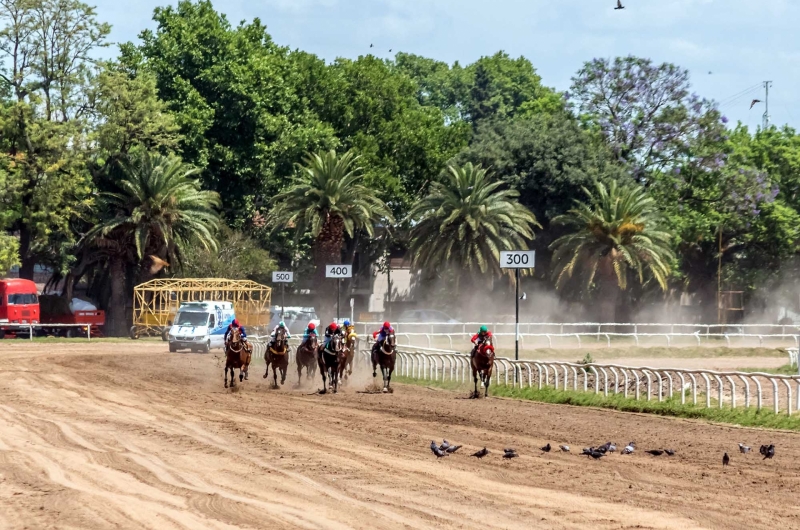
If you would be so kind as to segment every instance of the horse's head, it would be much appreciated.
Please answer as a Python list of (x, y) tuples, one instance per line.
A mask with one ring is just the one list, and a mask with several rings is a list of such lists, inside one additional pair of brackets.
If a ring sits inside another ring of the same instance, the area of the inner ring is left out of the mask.
[(241, 332), (239, 328), (237, 327), (233, 327), (229, 335), (229, 342), (234, 343), (232, 344), (237, 344), (242, 341), (241, 340)]
[(284, 328), (278, 328), (276, 332), (274, 341), (277, 346), (281, 347), (286, 343), (287, 330)]
[(329, 345), (329, 349), (333, 352), (338, 353), (343, 350), (343, 340), (342, 335), (334, 334), (331, 338)]
[(394, 332), (387, 333), (387, 335), (384, 341), (383, 340), (382, 348), (385, 353), (389, 354), (395, 351), (396, 343), (396, 337)]

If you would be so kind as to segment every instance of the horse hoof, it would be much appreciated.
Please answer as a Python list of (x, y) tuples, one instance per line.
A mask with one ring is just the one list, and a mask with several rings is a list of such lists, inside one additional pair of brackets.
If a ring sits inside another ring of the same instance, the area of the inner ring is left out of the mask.
[(226, 383), (224, 386), (224, 388), (228, 389), (226, 388), (228, 388), (228, 384)]
[(382, 391), (384, 393), (388, 393), (388, 390), (385, 386)]
[(373, 372), (373, 378), (377, 376), (376, 372)]
[(263, 377), (265, 380), (268, 376), (268, 374), (264, 374)]

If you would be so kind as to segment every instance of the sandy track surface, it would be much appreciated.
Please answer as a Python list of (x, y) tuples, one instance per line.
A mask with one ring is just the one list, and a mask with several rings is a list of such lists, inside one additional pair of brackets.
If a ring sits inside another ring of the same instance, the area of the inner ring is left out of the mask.
[[(223, 390), (220, 360), (212, 355), (167, 354), (163, 344), (23, 345), (17, 342), (0, 346), (0, 528), (158, 528), (214, 529), (235, 528), (675, 528), (800, 528), (800, 509), (795, 501), (800, 490), (800, 437), (793, 433), (771, 432), (605, 411), (495, 399), (471, 401), (456, 393), (399, 385), (393, 395), (363, 393), (368, 375), (336, 395), (309, 395), (318, 385), (292, 390), (297, 374), (290, 374), (286, 387), (274, 391), (261, 379), (263, 364), (257, 363), (238, 393)], [(631, 456), (613, 455), (597, 461), (571, 454), (539, 452), (545, 442), (570, 444), (573, 450), (610, 440), (622, 443), (636, 439), (641, 451)], [(736, 442), (777, 444), (776, 460), (763, 462), (757, 454), (735, 455)], [(438, 461), (427, 448), (432, 437), (465, 445), (457, 454)], [(643, 449), (671, 447), (679, 451), (674, 458), (646, 456)], [(522, 456), (509, 461), (501, 459), (502, 447), (514, 446)], [(492, 453), (482, 461), (467, 456), (485, 444)], [(723, 450), (734, 458), (730, 468), (720, 466)]]

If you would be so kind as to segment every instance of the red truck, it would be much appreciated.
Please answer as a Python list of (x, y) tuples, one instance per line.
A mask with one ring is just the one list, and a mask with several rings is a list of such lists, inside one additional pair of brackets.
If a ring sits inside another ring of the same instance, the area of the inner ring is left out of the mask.
[[(29, 280), (12, 278), (10, 279), (0, 279), (0, 338), (4, 337), (6, 333), (23, 333), (27, 335), (30, 331), (28, 324), (40, 324), (34, 329), (34, 333), (55, 334), (70, 336), (86, 335), (86, 325), (91, 325), (92, 336), (100, 335), (100, 328), (105, 322), (105, 314), (102, 310), (77, 311), (73, 313), (68, 310), (64, 311), (42, 310), (35, 283)], [(49, 328), (41, 324), (80, 324), (84, 326), (62, 328), (56, 327)]]

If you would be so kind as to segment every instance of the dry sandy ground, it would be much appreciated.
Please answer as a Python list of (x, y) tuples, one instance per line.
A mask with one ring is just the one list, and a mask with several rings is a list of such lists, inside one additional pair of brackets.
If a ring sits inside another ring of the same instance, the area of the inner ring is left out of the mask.
[[(99, 528), (213, 529), (236, 528), (578, 528), (585, 529), (630, 528), (688, 529), (699, 528), (800, 528), (800, 458), (799, 435), (595, 410), (494, 399), (471, 401), (456, 393), (399, 385), (392, 395), (363, 393), (365, 379), (334, 395), (310, 395), (317, 382), (303, 390), (271, 390), (261, 378), (263, 364), (257, 363), (238, 392), (223, 390), (219, 359), (212, 355), (168, 354), (161, 343), (103, 343), (72, 345), (22, 344), (16, 341), (0, 344), (0, 528)], [(623, 443), (635, 438), (641, 450), (632, 456), (612, 455), (597, 461), (572, 454), (538, 451), (545, 442), (570, 444), (574, 450), (609, 440)], [(776, 443), (777, 457), (763, 462), (757, 454), (734, 454), (737, 440), (753, 445)], [(438, 461), (427, 448), (432, 437), (465, 445), (457, 454)], [(679, 452), (674, 458), (648, 456), (643, 449), (673, 447)], [(522, 456), (509, 461), (501, 459), (502, 447), (514, 446)], [(484, 444), (492, 453), (482, 461), (468, 456)], [(731, 466), (723, 470), (720, 461), (725, 450), (734, 457)]]

